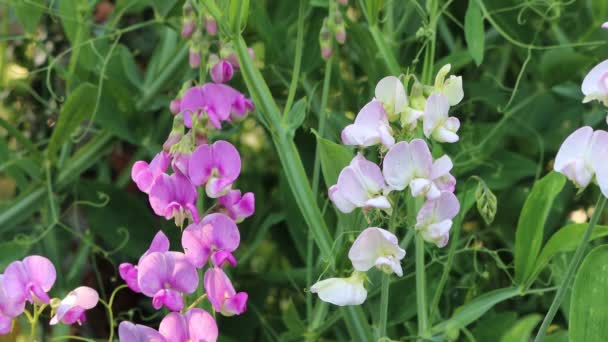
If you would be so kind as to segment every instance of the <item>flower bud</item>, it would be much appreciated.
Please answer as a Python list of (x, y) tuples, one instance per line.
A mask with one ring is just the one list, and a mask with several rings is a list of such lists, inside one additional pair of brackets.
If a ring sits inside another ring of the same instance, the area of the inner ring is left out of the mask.
[(179, 113), (180, 111), (180, 107), (181, 101), (178, 97), (170, 102), (170, 109), (171, 113), (175, 115)]
[(191, 67), (195, 69), (199, 67), (200, 65), (201, 58), (200, 53), (196, 48), (192, 47), (190, 47), (189, 52), (189, 63)]
[(330, 31), (327, 18), (325, 18), (319, 36), (319, 43), (320, 45), (322, 58), (326, 60), (332, 56), (333, 50), (333, 43), (331, 35), (331, 31)]
[(218, 28), (217, 27), (217, 23), (215, 19), (213, 17), (209, 16), (205, 16), (205, 28), (207, 33), (212, 36), (215, 36), (217, 33)]
[(232, 78), (233, 74), (233, 69), (232, 64), (225, 60), (221, 60), (211, 67), (210, 74), (213, 82), (218, 83), (226, 83)]
[(185, 18), (183, 19), (181, 35), (184, 38), (190, 38), (192, 35), (195, 29), (195, 25), (194, 21), (189, 18)]
[(336, 10), (333, 20), (334, 26), (334, 33), (336, 41), (340, 44), (344, 44), (346, 40), (346, 32), (344, 22), (342, 15), (339, 10)]

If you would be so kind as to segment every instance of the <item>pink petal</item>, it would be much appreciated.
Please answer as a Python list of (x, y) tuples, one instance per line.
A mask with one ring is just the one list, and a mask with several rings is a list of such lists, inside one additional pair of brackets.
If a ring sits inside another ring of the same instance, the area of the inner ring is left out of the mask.
[(566, 138), (566, 139), (562, 144), (557, 154), (554, 164), (554, 170), (558, 172), (562, 172), (566, 166), (576, 159), (583, 157), (589, 146), (593, 133), (593, 129), (588, 126), (578, 129)]
[(437, 93), (432, 93), (427, 99), (425, 106), (424, 114), (423, 119), (423, 130), (426, 137), (429, 138), (435, 129), (439, 126), (448, 118), (449, 104), (447, 97), (441, 94)]
[(157, 331), (153, 329), (146, 326), (140, 325), (136, 325), (130, 322), (124, 321), (120, 323), (118, 331), (119, 331), (119, 342), (166, 342), (167, 340)]
[(54, 266), (49, 259), (41, 256), (33, 255), (34, 256), (29, 256), (23, 259), (23, 263), (27, 268), (29, 276), (32, 282), (39, 286), (44, 292), (48, 292), (53, 286), (55, 282), (56, 278), (56, 271)]
[(585, 77), (582, 84), (581, 89), (583, 94), (587, 96), (597, 94), (601, 95), (602, 91), (600, 87), (600, 82), (604, 76), (605, 77), (608, 72), (608, 60), (606, 60), (593, 67)]
[(224, 251), (218, 251), (214, 253), (213, 253), (211, 257), (212, 261), (214, 265), (221, 268), (226, 265), (229, 264), (235, 267), (237, 266), (237, 262), (235, 257), (230, 252)]
[(217, 325), (214, 319), (210, 314), (203, 310), (198, 308), (193, 308), (184, 315), (188, 323), (189, 339), (193, 341), (215, 342), (217, 339), (219, 334)]
[(193, 293), (198, 286), (199, 278), (195, 267), (191, 264), (183, 253), (175, 252), (167, 252), (174, 260), (174, 266), (171, 275), (170, 284), (172, 288), (185, 293)]
[(208, 296), (208, 298), (215, 311), (221, 311), (223, 304), (226, 299), (234, 296), (236, 292), (230, 280), (223, 271), (223, 270), (217, 267), (213, 267), (208, 269), (205, 273), (204, 278), (204, 286)]
[(227, 298), (221, 311), (224, 316), (228, 316), (239, 315), (247, 310), (247, 306), (248, 294), (244, 292), (240, 292), (235, 295), (229, 298)]
[(141, 260), (138, 266), (138, 285), (141, 290), (146, 296), (151, 297), (155, 295), (159, 291), (165, 288), (165, 286), (170, 280), (175, 263), (174, 258), (168, 253), (154, 252), (151, 253)]
[(210, 71), (211, 79), (212, 77), (213, 82), (218, 83), (224, 83), (229, 82), (233, 75), (233, 69), (232, 65), (228, 62), (223, 60), (221, 60), (213, 66)]
[(152, 304), (155, 309), (158, 310), (164, 306), (173, 311), (179, 311), (183, 309), (184, 305), (184, 301), (181, 293), (175, 290), (171, 289), (162, 289), (156, 293), (153, 297)]
[(4, 335), (10, 333), (12, 328), (12, 318), (5, 316), (0, 313), (0, 335)]
[(137, 281), (138, 275), (138, 271), (136, 266), (132, 264), (128, 263), (123, 263), (119, 265), (119, 273), (120, 277), (124, 280), (129, 288), (133, 291), (137, 293), (141, 292)]
[(160, 334), (164, 336), (168, 342), (183, 342), (189, 340), (189, 329), (187, 320), (184, 316), (176, 312), (172, 312), (167, 315), (163, 319), (160, 324), (159, 329)]

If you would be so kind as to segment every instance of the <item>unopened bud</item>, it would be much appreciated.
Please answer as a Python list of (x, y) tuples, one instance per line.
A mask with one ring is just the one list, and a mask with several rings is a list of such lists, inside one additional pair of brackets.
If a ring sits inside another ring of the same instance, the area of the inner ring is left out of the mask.
[(170, 102), (170, 109), (171, 113), (175, 115), (179, 113), (180, 111), (181, 101), (178, 97)]
[(212, 17), (210, 16), (206, 16), (205, 19), (205, 28), (207, 33), (212, 36), (215, 36), (217, 33), (218, 27), (217, 29), (217, 24), (216, 20)]
[(345, 6), (348, 5), (348, 0), (337, 0), (338, 3)]
[(192, 69), (193, 68), (199, 68), (201, 60), (200, 52), (195, 48), (194, 47), (190, 47), (189, 52), (189, 63)]
[(182, 28), (181, 35), (184, 38), (190, 38), (194, 32), (195, 30), (195, 24), (193, 20), (189, 18), (184, 18), (184, 20), (182, 24)]
[(323, 59), (327, 60), (332, 56), (333, 50), (333, 41), (331, 35), (331, 31), (330, 31), (327, 18), (325, 18), (319, 35), (319, 42), (321, 50), (321, 55)]
[(226, 83), (232, 78), (233, 74), (233, 68), (230, 62), (223, 60), (221, 60), (211, 67), (210, 74), (213, 82), (218, 83)]

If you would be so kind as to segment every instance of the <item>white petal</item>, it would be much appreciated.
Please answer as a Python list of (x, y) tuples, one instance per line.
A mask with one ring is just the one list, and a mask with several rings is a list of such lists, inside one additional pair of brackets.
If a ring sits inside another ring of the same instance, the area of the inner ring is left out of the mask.
[(426, 137), (429, 138), (438, 127), (443, 124), (448, 117), (449, 103), (447, 99), (443, 94), (433, 93), (428, 98), (426, 102), (425, 107), (423, 121), (423, 130)]
[(445, 128), (445, 127), (441, 126), (436, 129), (432, 135), (433, 139), (439, 142), (453, 143), (458, 141), (459, 140), (459, 136), (457, 134), (452, 131)]
[(451, 107), (452, 106), (457, 105), (464, 97), (464, 93), (462, 85), (462, 76), (457, 76), (451, 75), (449, 79), (445, 81), (442, 93), (446, 96)]
[(331, 278), (320, 281), (313, 285), (309, 290), (313, 293), (317, 293), (320, 299), (324, 301), (338, 306), (359, 305), (363, 303), (367, 296), (367, 292), (363, 284), (363, 277), (354, 275), (348, 278)]
[(554, 170), (558, 172), (562, 172), (566, 166), (577, 159), (582, 159), (587, 152), (593, 135), (593, 129), (588, 126), (578, 129), (569, 136), (566, 139), (562, 144), (557, 154), (554, 164)]
[(384, 196), (377, 196), (366, 201), (363, 207), (366, 208), (374, 208), (386, 210), (391, 209), (391, 205), (387, 198)]
[(601, 94), (605, 95), (599, 87), (600, 81), (608, 71), (608, 60), (607, 60), (600, 63), (593, 68), (586, 76), (583, 81), (581, 88), (583, 94), (587, 96), (597, 94)]
[(403, 112), (407, 106), (408, 102), (407, 96), (403, 84), (397, 77), (392, 76), (388, 76), (379, 81), (375, 89), (375, 97), (386, 106), (395, 114)]
[(423, 178), (415, 178), (410, 182), (411, 192), (412, 196), (415, 197), (422, 196), (426, 196), (426, 195), (429, 191), (431, 189), (432, 183), (429, 179)]
[(383, 161), (383, 175), (387, 184), (392, 188), (399, 190), (405, 189), (410, 182), (414, 172), (409, 144), (405, 140), (392, 146), (386, 155)]

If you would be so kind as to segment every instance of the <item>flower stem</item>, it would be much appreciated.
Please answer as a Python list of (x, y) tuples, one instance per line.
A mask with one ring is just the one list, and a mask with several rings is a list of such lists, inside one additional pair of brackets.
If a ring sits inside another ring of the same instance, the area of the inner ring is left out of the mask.
[(129, 287), (125, 284), (124, 284), (115, 288), (111, 294), (110, 297), (109, 301), (107, 303), (104, 301), (100, 299), (100, 303), (102, 303), (106, 308), (108, 313), (108, 317), (110, 328), (109, 336), (108, 341), (111, 342), (113, 341), (114, 333), (114, 318), (112, 308), (113, 303), (116, 295), (120, 290)]
[(423, 338), (426, 334), (428, 329), (427, 305), (426, 296), (425, 260), (425, 251), (424, 246), (425, 242), (421, 234), (417, 232), (415, 239), (415, 247), (416, 251), (415, 262), (416, 271), (415, 275), (416, 279), (416, 300), (417, 306), (418, 328), (418, 336)]
[(207, 295), (206, 293), (200, 296), (187, 307), (186, 311), (188, 311), (194, 308), (207, 297)]
[(540, 342), (544, 339), (546, 332), (562, 302), (578, 267), (582, 260), (583, 255), (594, 228), (604, 210), (606, 203), (606, 197), (600, 195), (599, 199), (594, 212), (581, 241), (575, 252), (574, 256), (569, 265), (565, 276), (558, 288), (557, 292), (540, 328), (534, 341), (536, 342)]
[(382, 279), (381, 288), (380, 311), (379, 336), (381, 338), (386, 336), (387, 323), (388, 311), (389, 287), (390, 283), (390, 274), (383, 274)]

